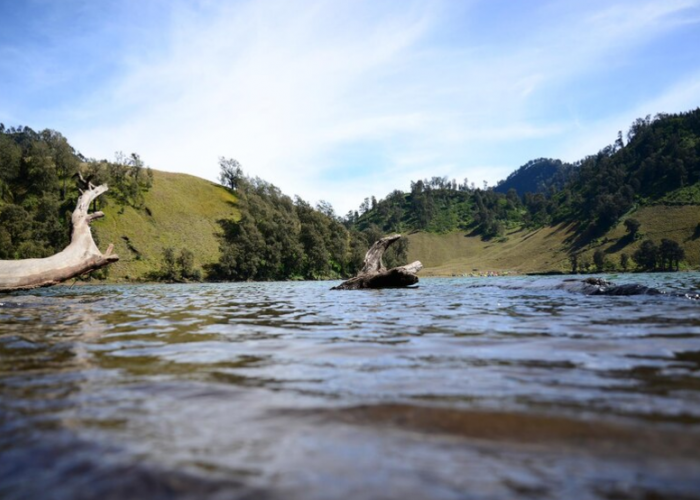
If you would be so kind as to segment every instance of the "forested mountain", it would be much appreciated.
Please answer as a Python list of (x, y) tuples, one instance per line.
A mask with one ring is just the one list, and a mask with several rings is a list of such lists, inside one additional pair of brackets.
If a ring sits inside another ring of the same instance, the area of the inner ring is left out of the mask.
[(499, 182), (494, 189), (494, 191), (506, 194), (510, 189), (514, 189), (521, 198), (527, 193), (552, 193), (561, 189), (571, 177), (575, 167), (573, 165), (564, 163), (560, 160), (541, 158), (530, 161), (511, 174), (504, 180)]
[[(557, 160), (538, 159), (526, 164), (493, 189), (482, 189), (442, 177), (413, 181), (410, 192), (394, 191), (382, 200), (366, 199), (358, 211), (345, 216), (348, 227), (361, 229), (375, 225), (385, 232), (394, 231), (410, 232), (418, 230), (439, 234), (458, 230), (487, 239), (502, 239), (510, 228), (532, 229), (562, 223), (575, 225), (574, 235), (570, 238), (570, 252), (575, 253), (614, 227), (622, 218), (638, 207), (656, 204), (671, 205), (700, 205), (700, 108), (690, 112), (637, 119), (626, 134), (627, 144), (621, 132), (614, 143), (572, 165), (563, 164)], [(533, 188), (534, 192), (517, 193), (525, 186)]]
[[(363, 228), (373, 223), (385, 230), (424, 230), (430, 232), (446, 232), (456, 229), (473, 229), (488, 237), (502, 233), (496, 226), (519, 224), (539, 226), (560, 221), (578, 222), (592, 234), (608, 228), (636, 204), (667, 203), (700, 204), (698, 184), (700, 180), (700, 109), (676, 115), (659, 115), (636, 120), (627, 134), (628, 142), (625, 146), (621, 132), (615, 143), (573, 165), (564, 164), (558, 160), (538, 159), (524, 165), (493, 189), (480, 189), (441, 177), (412, 182), (410, 192), (394, 191), (382, 200), (365, 200), (359, 211), (346, 215), (348, 226)], [(521, 193), (528, 185), (532, 190)]]
[(548, 201), (548, 209), (553, 215), (554, 220), (579, 220), (587, 234), (593, 236), (609, 228), (624, 214), (638, 204), (667, 203), (694, 204), (700, 204), (698, 185), (700, 181), (700, 108), (690, 112), (674, 115), (658, 115), (652, 120), (650, 116), (638, 119), (631, 126), (627, 134), (628, 142), (625, 146), (621, 132), (615, 143), (581, 161), (571, 181), (559, 192)]

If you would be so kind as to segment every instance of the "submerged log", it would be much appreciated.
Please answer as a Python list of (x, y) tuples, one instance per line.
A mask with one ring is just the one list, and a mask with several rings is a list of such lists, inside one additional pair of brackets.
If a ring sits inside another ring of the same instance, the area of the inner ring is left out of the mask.
[(53, 285), (104, 267), (120, 258), (112, 253), (114, 246), (110, 244), (104, 255), (98, 249), (92, 237), (90, 223), (95, 220), (104, 216), (102, 212), (88, 213), (89, 206), (97, 197), (108, 190), (107, 184), (95, 187), (89, 184), (87, 189), (80, 196), (72, 216), (72, 228), (71, 243), (62, 251), (50, 257), (39, 259), (0, 261), (0, 291), (24, 290)]
[(351, 290), (405, 287), (413, 285), (419, 281), (416, 274), (423, 266), (419, 260), (407, 265), (393, 268), (387, 270), (382, 261), (383, 254), (391, 244), (400, 239), (401, 235), (397, 234), (382, 238), (373, 244), (366, 254), (362, 269), (356, 277), (352, 278), (333, 288), (333, 290)]

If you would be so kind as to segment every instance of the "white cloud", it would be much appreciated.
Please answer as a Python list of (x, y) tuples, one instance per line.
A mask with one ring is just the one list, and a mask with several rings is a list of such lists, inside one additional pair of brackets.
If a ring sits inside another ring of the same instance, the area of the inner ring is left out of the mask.
[[(191, 173), (214, 180), (218, 175), (217, 157), (236, 157), (250, 175), (257, 175), (311, 201), (327, 198), (341, 214), (357, 206), (366, 195), (381, 197), (396, 188), (408, 189), (409, 180), (440, 175), (494, 183), (528, 160), (533, 144), (551, 143), (547, 149), (573, 155), (575, 148), (565, 136), (574, 131), (581, 148), (596, 143), (607, 129), (585, 122), (581, 131), (574, 128), (577, 116), (567, 113), (559, 91), (581, 75), (589, 75), (624, 57), (625, 50), (642, 44), (686, 21), (699, 1), (628, 2), (592, 7), (583, 2), (566, 11), (556, 11), (558, 3), (546, 9), (528, 37), (504, 46), (475, 44), (468, 33), (459, 33), (450, 44), (436, 40), (453, 13), (451, 2), (289, 2), (277, 0), (261, 2), (180, 4), (172, 11), (163, 51), (125, 53), (124, 77), (96, 91), (81, 109), (74, 110), (65, 134), (84, 154), (103, 158), (117, 150), (136, 151), (154, 168)], [(331, 168), (353, 168), (351, 160), (342, 157), (353, 143), (368, 150), (356, 166), (363, 178), (344, 175), (335, 180)], [(633, 112), (613, 109), (599, 123), (613, 123)], [(697, 95), (686, 86), (684, 104)]]

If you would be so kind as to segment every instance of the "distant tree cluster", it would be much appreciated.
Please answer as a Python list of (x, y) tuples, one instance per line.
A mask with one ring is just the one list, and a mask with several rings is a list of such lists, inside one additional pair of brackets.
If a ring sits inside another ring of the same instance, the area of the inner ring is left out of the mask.
[(146, 166), (138, 154), (134, 153), (128, 156), (121, 152), (116, 152), (114, 161), (88, 159), (81, 167), (87, 179), (91, 179), (93, 184), (97, 185), (105, 183), (109, 185), (107, 200), (112, 200), (121, 206), (130, 206), (136, 209), (144, 207), (144, 194), (153, 186), (153, 171)]
[[(662, 239), (659, 245), (648, 239), (643, 241), (631, 257), (639, 271), (678, 271), (681, 263), (685, 258), (685, 251), (679, 243), (670, 239)], [(606, 252), (601, 248), (597, 248), (593, 255), (593, 262), (594, 270), (598, 272), (616, 270), (615, 265), (607, 259)], [(575, 252), (570, 255), (571, 272), (591, 272), (591, 263), (581, 259), (580, 253)], [(622, 271), (628, 271), (630, 267), (630, 256), (623, 252), (620, 256), (619, 264)]]
[(6, 127), (0, 123), (0, 259), (42, 258), (55, 253), (67, 245), (70, 238), (70, 217), (79, 194), (75, 181), (76, 175), (80, 170), (94, 185), (108, 181), (111, 186), (107, 196), (120, 202), (135, 204), (142, 202), (142, 193), (152, 185), (152, 174), (136, 154), (126, 157), (120, 157), (114, 162), (87, 160), (75, 150), (60, 133), (49, 129), (37, 132), (28, 127)]
[(514, 189), (517, 194), (522, 197), (527, 193), (534, 193), (550, 194), (558, 191), (563, 188), (571, 178), (575, 169), (575, 165), (564, 163), (560, 160), (545, 158), (540, 158), (530, 161), (516, 170), (504, 180), (499, 182), (494, 190), (503, 194), (507, 193), (510, 189)]
[(685, 258), (685, 251), (679, 243), (673, 240), (663, 238), (658, 246), (652, 241), (647, 239), (642, 242), (640, 246), (634, 253), (632, 257), (640, 269), (648, 271), (661, 270), (671, 271), (679, 269), (680, 262)]
[(188, 249), (182, 248), (178, 255), (172, 247), (167, 247), (163, 249), (162, 262), (160, 269), (152, 273), (148, 277), (157, 281), (176, 282), (201, 281), (203, 277), (202, 270), (195, 268), (194, 262), (194, 254)]
[[(293, 200), (284, 194), (275, 186), (258, 178), (244, 176), (237, 161), (235, 188), (228, 180), (227, 173), (232, 161), (220, 161), (222, 183), (236, 192), (241, 215), (239, 220), (230, 219), (219, 221), (223, 231), (220, 248), (221, 254), (220, 261), (210, 270), (213, 278), (242, 281), (247, 280), (273, 280), (339, 278), (354, 275), (361, 267), (368, 245), (384, 235), (376, 229), (364, 231), (348, 230), (337, 216), (329, 203), (321, 200), (315, 208), (298, 196)], [(406, 244), (398, 246), (403, 250), (403, 258), (405, 263)]]
[(472, 230), (487, 238), (504, 236), (506, 228), (513, 224), (522, 222), (526, 217), (526, 211), (518, 195), (512, 190), (506, 195), (487, 189), (476, 188), (465, 179), (463, 184), (443, 176), (411, 182), (411, 190), (408, 194), (396, 189), (383, 200), (369, 202), (370, 198), (365, 200), (358, 211), (348, 213), (344, 220), (346, 227), (364, 230), (374, 225), (384, 232), (403, 232), (417, 229), (437, 233), (444, 233), (459, 229), (464, 230)]

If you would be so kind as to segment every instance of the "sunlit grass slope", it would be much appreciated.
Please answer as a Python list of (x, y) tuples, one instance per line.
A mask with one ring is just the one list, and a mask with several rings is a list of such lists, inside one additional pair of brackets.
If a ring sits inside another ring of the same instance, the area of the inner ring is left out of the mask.
[(420, 260), (425, 267), (419, 274), (423, 276), (458, 275), (494, 271), (516, 273), (538, 272), (563, 268), (569, 260), (564, 245), (565, 238), (570, 235), (567, 227), (562, 225), (533, 231), (521, 230), (508, 231), (506, 241), (484, 241), (478, 236), (468, 236), (461, 232), (455, 232), (441, 235), (421, 232), (409, 236), (409, 261)]
[(696, 234), (696, 229), (700, 219), (700, 206), (695, 205), (675, 206), (656, 205), (643, 207), (627, 216), (636, 219), (641, 223), (640, 230), (641, 237), (631, 243), (625, 236), (624, 217), (617, 226), (607, 233), (606, 237), (599, 241), (597, 247), (590, 249), (587, 255), (592, 260), (593, 251), (599, 247), (605, 251), (608, 259), (615, 263), (619, 262), (620, 255), (624, 252), (630, 255), (638, 248), (644, 239), (650, 239), (658, 244), (664, 238), (674, 240), (682, 246), (685, 252), (685, 269), (700, 269), (700, 235)]
[(191, 175), (154, 171), (154, 185), (146, 194), (144, 206), (137, 210), (131, 207), (121, 207), (111, 200), (109, 206), (104, 207), (105, 218), (94, 223), (93, 227), (102, 250), (110, 243), (115, 243), (115, 251), (120, 257), (120, 261), (110, 267), (109, 280), (142, 279), (151, 271), (160, 268), (164, 248), (173, 247), (178, 255), (182, 248), (187, 248), (194, 253), (196, 267), (215, 262), (219, 256), (217, 235), (220, 231), (217, 221), (223, 218), (239, 218), (235, 196), (217, 184)]
[[(439, 275), (446, 276), (474, 273), (497, 272), (525, 273), (558, 271), (567, 273), (571, 268), (568, 251), (575, 231), (574, 225), (561, 225), (529, 231), (524, 229), (508, 231), (505, 241), (482, 241), (479, 236), (467, 236), (461, 231), (441, 235), (420, 232), (409, 235), (409, 261), (420, 260), (424, 265), (423, 276)], [(643, 207), (628, 216), (641, 221), (641, 238), (633, 241), (626, 237), (624, 218), (604, 236), (593, 242), (583, 250), (580, 260), (592, 262), (594, 252), (600, 247), (609, 261), (619, 267), (620, 254), (627, 253), (630, 257), (644, 239), (649, 238), (658, 244), (662, 238), (673, 239), (682, 245), (686, 254), (685, 269), (696, 269), (700, 267), (700, 238), (695, 232), (700, 219), (700, 206), (662, 206), (658, 205)]]

